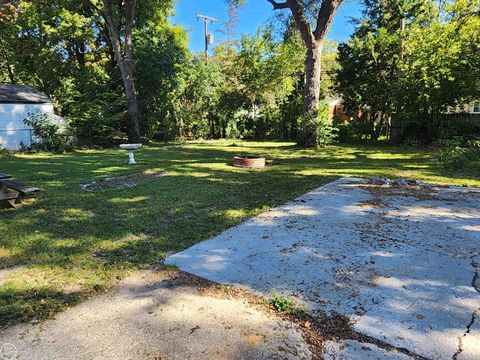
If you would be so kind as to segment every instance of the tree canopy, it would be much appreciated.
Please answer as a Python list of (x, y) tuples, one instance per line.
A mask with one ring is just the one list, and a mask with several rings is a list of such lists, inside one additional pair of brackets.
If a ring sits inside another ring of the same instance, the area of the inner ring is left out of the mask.
[[(351, 127), (361, 136), (377, 139), (399, 124), (412, 134), (424, 132), (431, 118), (453, 106), (480, 98), (480, 21), (478, 1), (455, 0), (440, 7), (435, 0), (366, 0), (362, 3), (363, 13), (351, 38), (343, 44), (328, 41), (320, 30), (322, 21), (327, 32), (335, 9), (325, 10), (326, 6), (337, 6), (341, 2), (307, 1), (268, 1), (286, 16), (282, 25), (275, 21), (261, 27), (252, 35), (236, 35), (236, 9), (243, 1), (231, 1), (230, 20), (222, 24), (228, 40), (215, 45), (207, 65), (202, 57), (188, 50), (188, 33), (180, 26), (168, 23), (174, 2), (157, 0), (112, 2), (105, 0), (78, 1), (66, 0), (11, 0), (0, 4), (0, 82), (33, 85), (54, 99), (55, 110), (67, 119), (70, 128), (80, 140), (89, 143), (142, 137), (146, 140), (167, 140), (193, 138), (231, 138), (297, 140), (305, 146), (316, 145), (321, 140), (326, 117), (324, 99), (343, 97), (345, 106), (355, 119)], [(314, 108), (314, 116), (306, 115)]]
[(427, 125), (434, 115), (446, 111), (449, 106), (454, 106), (480, 97), (478, 44), (480, 43), (480, 17), (475, 15), (480, 5), (461, 0), (448, 4), (443, 8), (438, 7), (439, 2), (428, 0), (388, 0), (380, 2), (365, 0), (365, 10), (351, 39), (345, 43), (340, 45), (339, 52), (340, 69), (337, 77), (336, 89), (343, 95), (345, 103), (352, 113), (359, 115), (372, 139), (378, 139), (388, 120), (391, 126), (410, 127), (409, 135), (426, 137)]

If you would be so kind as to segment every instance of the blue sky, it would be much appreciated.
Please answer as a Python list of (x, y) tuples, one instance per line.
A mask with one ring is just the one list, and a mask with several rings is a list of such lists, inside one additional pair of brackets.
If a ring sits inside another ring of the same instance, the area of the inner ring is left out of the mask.
[[(179, 24), (185, 27), (189, 33), (190, 45), (190, 49), (195, 52), (202, 51), (204, 47), (203, 38), (203, 22), (196, 20), (196, 12), (219, 19), (219, 21), (209, 26), (215, 37), (215, 44), (225, 36), (215, 30), (222, 29), (222, 23), (228, 20), (227, 7), (223, 0), (177, 0), (176, 13), (171, 20), (172, 24)], [(252, 34), (256, 32), (260, 24), (265, 23), (272, 18), (273, 12), (272, 6), (265, 0), (247, 0), (247, 5), (239, 11), (239, 24), (236, 30), (236, 36), (246, 33)], [(353, 31), (353, 26), (350, 22), (351, 17), (359, 18), (360, 14), (360, 7), (356, 0), (346, 0), (342, 5), (338, 11), (328, 38), (340, 41), (347, 40)]]

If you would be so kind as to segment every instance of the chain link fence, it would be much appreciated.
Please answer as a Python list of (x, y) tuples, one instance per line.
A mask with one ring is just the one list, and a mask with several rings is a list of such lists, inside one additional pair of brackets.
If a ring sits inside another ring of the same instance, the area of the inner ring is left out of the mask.
[(0, 149), (3, 148), (9, 149), (28, 148), (32, 146), (35, 142), (35, 138), (33, 133), (33, 129), (29, 128), (22, 128), (18, 129), (0, 129)]

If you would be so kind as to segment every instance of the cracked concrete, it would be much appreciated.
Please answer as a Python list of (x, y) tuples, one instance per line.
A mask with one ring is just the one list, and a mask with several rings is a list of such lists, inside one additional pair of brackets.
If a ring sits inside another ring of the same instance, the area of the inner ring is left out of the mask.
[(461, 349), (454, 359), (461, 360), (479, 359), (478, 353), (479, 353), (480, 344), (479, 340), (480, 336), (480, 322), (477, 320), (480, 316), (480, 309), (478, 309), (475, 315), (476, 320), (472, 321), (462, 339), (461, 344)]
[[(480, 359), (480, 333), (474, 313), (480, 308), (480, 295), (475, 287), (477, 283), (471, 264), (479, 262), (480, 234), (480, 189), (453, 187), (423, 187), (415, 188), (380, 186), (371, 186), (362, 179), (340, 179), (259, 216), (167, 259), (168, 264), (177, 265), (180, 269), (217, 282), (239, 285), (269, 297), (274, 289), (306, 305), (312, 315), (319, 311), (336, 311), (349, 317), (354, 321), (354, 330), (400, 349), (406, 349), (418, 358), (476, 360)], [(337, 351), (348, 351), (351, 347), (337, 345)], [(366, 359), (372, 350), (363, 350)]]
[(372, 344), (367, 344), (352, 340), (344, 340), (342, 341), (327, 341), (325, 345), (325, 353), (324, 360), (411, 360), (411, 357), (394, 350), (388, 351), (380, 348)]
[[(456, 353), (452, 357), (453, 360), (472, 359), (478, 356), (478, 352), (480, 348), (480, 344), (478, 340), (479, 334), (478, 318), (480, 315), (480, 307), (474, 311), (471, 316), (471, 320), (467, 326), (464, 334), (458, 338), (457, 349)], [(480, 266), (475, 260), (475, 256), (473, 261), (472, 259), (472, 266), (474, 270), (474, 275), (472, 281), (472, 286), (480, 295), (480, 273), (479, 275)]]

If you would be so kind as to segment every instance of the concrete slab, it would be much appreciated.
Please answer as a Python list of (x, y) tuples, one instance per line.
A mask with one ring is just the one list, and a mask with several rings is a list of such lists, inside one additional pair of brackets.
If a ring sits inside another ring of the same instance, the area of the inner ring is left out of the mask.
[(325, 344), (324, 360), (412, 360), (412, 357), (406, 355), (394, 350), (388, 351), (371, 344), (360, 343), (360, 342), (353, 340), (346, 340), (344, 341), (327, 341)]
[(24, 324), (0, 330), (0, 359), (70, 360), (177, 359), (210, 359), (214, 360), (235, 359), (311, 359), (310, 349), (303, 339), (301, 331), (290, 322), (259, 310), (241, 298), (229, 299), (203, 293), (191, 279), (149, 271), (138, 273), (124, 281), (117, 289), (107, 294), (95, 297), (65, 312), (58, 314), (56, 318), (36, 325)]
[(469, 326), (464, 335), (463, 338), (459, 339), (461, 341), (460, 345), (461, 344), (458, 355), (456, 358), (458, 360), (466, 360), (479, 359), (478, 355), (480, 352), (480, 340), (479, 342), (480, 334), (480, 308), (476, 313), (472, 319), (471, 325)]
[[(480, 307), (480, 294), (472, 285), (476, 272), (474, 264), (480, 260), (480, 189), (467, 188), (374, 186), (361, 179), (343, 178), (304, 195), (291, 202), (256, 217), (215, 237), (168, 258), (166, 263), (178, 266), (182, 270), (218, 282), (243, 286), (267, 296), (275, 290), (303, 302), (313, 315), (317, 311), (337, 311), (350, 317), (355, 321), (355, 330), (427, 358), (436, 359), (452, 358), (453, 354), (469, 353), (468, 344), (480, 343), (480, 335), (472, 331), (468, 334), (472, 337), (459, 353), (459, 342), (472, 318), (472, 314)], [(469, 359), (480, 359), (480, 350), (474, 348)]]

